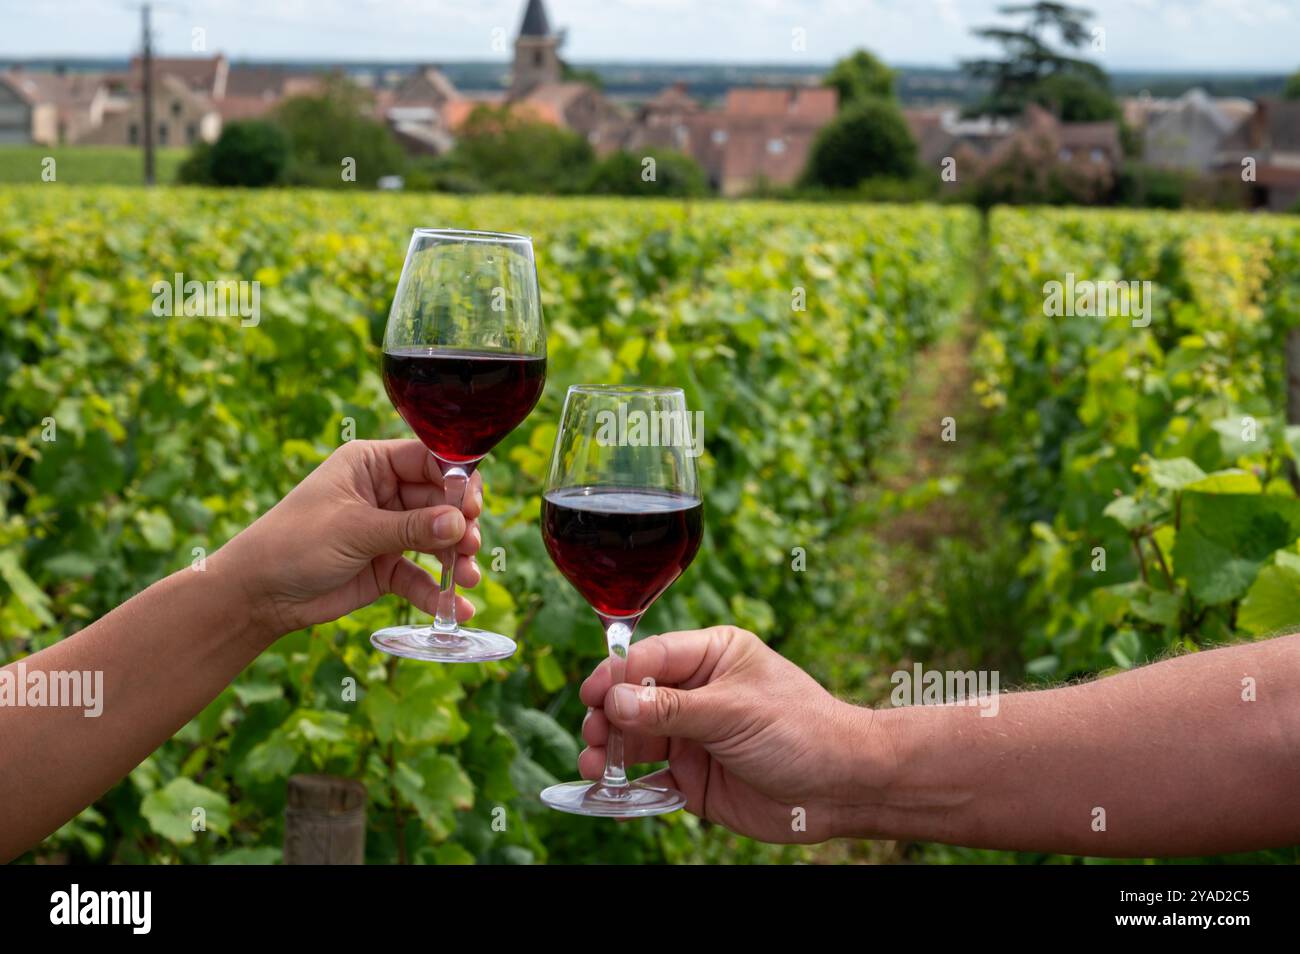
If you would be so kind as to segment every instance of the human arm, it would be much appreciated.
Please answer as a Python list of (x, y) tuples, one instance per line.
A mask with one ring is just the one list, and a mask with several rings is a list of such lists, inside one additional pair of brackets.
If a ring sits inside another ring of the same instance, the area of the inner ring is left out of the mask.
[[(981, 707), (957, 705), (870, 709), (839, 702), (749, 633), (722, 627), (653, 637), (631, 647), (627, 682), (655, 679), (657, 687), (611, 687), (604, 663), (583, 685), (582, 699), (596, 708), (586, 721), (580, 767), (585, 777), (598, 778), (610, 718), (626, 730), (628, 762), (669, 760), (664, 779), (687, 794), (689, 811), (768, 842), (814, 842), (838, 836), (936, 841), (965, 846), (1123, 857), (1215, 854), (1300, 843), (1300, 814), (1294, 809), (1300, 786), (1300, 634), (1190, 654), (1080, 685), (1001, 695), (995, 717), (981, 716)], [(630, 690), (637, 703), (635, 716), (618, 714)], [(1254, 679), (1255, 700), (1248, 702), (1243, 679)], [(1098, 830), (1098, 808), (1104, 809), (1105, 830)]]

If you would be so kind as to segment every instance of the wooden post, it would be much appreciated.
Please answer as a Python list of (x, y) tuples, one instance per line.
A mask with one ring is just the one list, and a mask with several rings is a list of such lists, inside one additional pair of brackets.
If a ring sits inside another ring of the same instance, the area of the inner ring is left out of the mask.
[(365, 812), (366, 790), (358, 781), (326, 775), (296, 775), (289, 778), (287, 786), (283, 862), (287, 865), (364, 865), (366, 819)]

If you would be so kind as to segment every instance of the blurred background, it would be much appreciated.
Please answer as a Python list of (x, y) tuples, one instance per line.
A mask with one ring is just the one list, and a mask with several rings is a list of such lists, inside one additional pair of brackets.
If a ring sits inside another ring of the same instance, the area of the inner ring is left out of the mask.
[[(548, 811), (536, 793), (573, 773), (582, 716), (576, 687), (606, 652), (595, 616), (551, 566), (538, 533), (539, 495), (565, 389), (577, 382), (676, 384), (703, 415), (705, 542), (693, 565), (644, 619), (641, 634), (731, 622), (750, 628), (845, 699), (881, 706), (911, 668), (999, 672), (1002, 689), (1055, 685), (1300, 625), (1299, 517), (1280, 530), (1278, 497), (1295, 504), (1300, 433), (1300, 287), (1300, 9), (1274, 0), (999, 4), (988, 0), (364, 0), (0, 4), (0, 665), (62, 640), (163, 575), (194, 565), (274, 503), (345, 440), (408, 436), (379, 379), (381, 338), (412, 227), (437, 225), (532, 234), (549, 334), (548, 384), (537, 410), (485, 460), (484, 581), (472, 594), (484, 627), (515, 636), (521, 651), (503, 664), (439, 666), (387, 658), (370, 647), (370, 632), (419, 615), (396, 598), (281, 640), (177, 736), (19, 863), (282, 863), (289, 776), (321, 772), (360, 785), (367, 863), (1085, 863), (1078, 858), (846, 840), (809, 848), (760, 845), (683, 813), (618, 825)], [(1046, 288), (1075, 278), (1151, 282), (1148, 328), (1113, 309), (1069, 319), (1047, 315)], [(258, 288), (260, 313), (213, 312), (187, 290), (160, 311), (157, 290), (176, 281)], [(1295, 862), (1296, 848), (1202, 861)]]

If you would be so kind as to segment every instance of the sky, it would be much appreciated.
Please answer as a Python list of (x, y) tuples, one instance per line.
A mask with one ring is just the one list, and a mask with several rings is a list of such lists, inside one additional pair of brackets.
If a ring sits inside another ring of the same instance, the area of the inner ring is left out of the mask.
[[(825, 64), (862, 45), (892, 64), (951, 66), (961, 59), (993, 51), (969, 34), (972, 26), (1006, 21), (996, 11), (1007, 0), (545, 0), (552, 26), (568, 28), (563, 54), (569, 61), (627, 61)], [(457, 60), (507, 60), (526, 0), (162, 0), (154, 12), (156, 47), (163, 54), (189, 54), (196, 30), (203, 29), (207, 50), (225, 52), (231, 58), (438, 61)], [(1291, 73), (1300, 67), (1300, 0), (1081, 0), (1094, 11), (1104, 48), (1089, 55), (1110, 70), (1211, 70)], [(130, 0), (0, 0), (0, 57), (32, 57), (49, 55), (122, 56), (139, 48), (139, 16)]]

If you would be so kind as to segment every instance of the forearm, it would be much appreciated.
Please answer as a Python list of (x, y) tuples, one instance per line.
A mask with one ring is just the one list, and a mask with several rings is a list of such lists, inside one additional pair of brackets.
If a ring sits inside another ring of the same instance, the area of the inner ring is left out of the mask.
[[(1300, 843), (1300, 635), (1183, 656), (1083, 685), (1000, 696), (996, 716), (989, 717), (973, 706), (921, 706), (870, 713), (872, 744), (889, 753), (887, 779), (865, 780), (861, 791), (872, 792), (846, 814), (846, 833), (1003, 849), (1048, 851), (1097, 856), (1173, 856), (1221, 853)], [(1247, 678), (1254, 680), (1254, 702), (1245, 700)]]
[[(209, 703), (269, 642), (272, 635), (253, 627), (238, 585), (227, 578), (221, 553), (209, 558), (206, 571), (182, 570), (155, 584), (82, 631), (22, 661), (28, 683), (48, 682), (50, 673), (90, 673), (95, 683), (102, 672), (102, 698), (94, 701), (100, 715), (87, 718), (87, 706), (52, 706), (49, 695), (41, 705), (0, 706), (0, 863), (37, 843), (116, 783)], [(18, 663), (9, 665), (11, 687), (17, 682)]]

